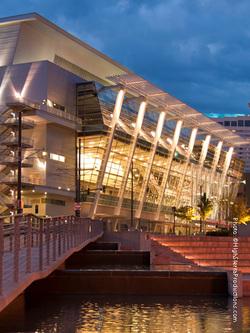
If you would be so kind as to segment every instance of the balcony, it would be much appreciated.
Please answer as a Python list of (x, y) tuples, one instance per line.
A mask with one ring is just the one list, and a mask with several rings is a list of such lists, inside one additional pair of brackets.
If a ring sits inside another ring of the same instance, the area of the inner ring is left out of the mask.
[(77, 117), (73, 114), (69, 112), (63, 111), (47, 105), (41, 105), (41, 106), (40, 110), (48, 113), (54, 116), (64, 119), (80, 126), (82, 125), (82, 121), (81, 119)]
[[(0, 143), (3, 145), (10, 147), (18, 147), (18, 138), (13, 136), (8, 136), (7, 138), (3, 139), (4, 140)], [(32, 140), (28, 138), (22, 137), (21, 147), (24, 148), (32, 148), (33, 146), (33, 140)]]

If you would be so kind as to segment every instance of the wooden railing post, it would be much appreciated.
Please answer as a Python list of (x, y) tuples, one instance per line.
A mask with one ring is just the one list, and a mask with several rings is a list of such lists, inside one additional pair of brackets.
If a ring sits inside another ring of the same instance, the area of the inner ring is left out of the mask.
[(46, 237), (45, 235), (46, 239), (46, 251), (47, 265), (49, 265), (50, 261), (50, 219), (47, 218), (45, 221), (46, 223)]
[(65, 216), (62, 221), (63, 231), (63, 253), (67, 252), (66, 251), (66, 235), (67, 237), (66, 232), (66, 227), (67, 219)]
[(4, 219), (0, 218), (0, 295), (2, 294), (3, 290), (3, 272), (4, 274), (3, 267), (3, 263), (4, 247), (4, 241), (3, 224), (3, 220)]
[(72, 216), (72, 222), (71, 220), (72, 224), (71, 222), (72, 229), (71, 227), (72, 241), (72, 247), (76, 246), (75, 245), (75, 216)]
[(57, 226), (58, 230), (58, 256), (62, 255), (61, 254), (61, 218), (59, 218), (61, 217), (57, 218), (57, 222), (58, 228)]
[(57, 241), (56, 232), (56, 219), (54, 218), (52, 218), (53, 228), (53, 261), (57, 260), (56, 259), (56, 239)]
[(73, 227), (73, 216), (71, 216), (70, 219), (70, 246), (72, 249), (74, 242)]
[(30, 273), (31, 271), (31, 257), (32, 239), (32, 231), (31, 216), (27, 216), (27, 240), (26, 247), (27, 245), (26, 254), (26, 273)]
[(71, 249), (70, 248), (70, 224), (71, 216), (68, 216), (67, 219), (66, 231), (67, 235), (67, 250)]
[(14, 277), (14, 282), (18, 282), (19, 278), (19, 260), (20, 242), (20, 222), (22, 221), (22, 217), (23, 216), (19, 215), (15, 217), (14, 222)]
[(44, 223), (43, 219), (39, 219), (39, 270), (42, 271), (43, 269), (43, 236), (44, 230), (43, 225), (44, 227)]
[[(10, 229), (9, 242), (9, 249), (11, 253), (13, 250), (13, 233), (14, 231)], [(10, 219), (10, 223), (13, 227), (14, 225), (14, 216), (11, 216)]]
[(40, 223), (40, 219), (38, 218), (36, 218), (35, 223), (35, 233), (36, 241), (35, 239), (36, 245), (37, 246), (39, 246), (39, 237)]

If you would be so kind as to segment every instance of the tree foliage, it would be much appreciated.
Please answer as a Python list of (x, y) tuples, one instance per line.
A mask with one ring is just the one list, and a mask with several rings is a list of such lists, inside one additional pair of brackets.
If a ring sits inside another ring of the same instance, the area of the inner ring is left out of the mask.
[(237, 219), (238, 223), (243, 224), (245, 224), (250, 223), (250, 211), (249, 207), (248, 209), (244, 200), (239, 200), (233, 204), (231, 212), (232, 212), (232, 218)]
[(197, 205), (198, 207), (198, 212), (200, 216), (201, 221), (205, 221), (210, 215), (212, 213), (213, 207), (213, 203), (209, 198), (208, 200), (207, 196), (205, 192), (200, 198), (199, 204)]
[(195, 209), (193, 207), (189, 206), (183, 206), (179, 208), (178, 209), (176, 213), (176, 214), (180, 219), (185, 220), (189, 222), (193, 221), (192, 220), (195, 216)]

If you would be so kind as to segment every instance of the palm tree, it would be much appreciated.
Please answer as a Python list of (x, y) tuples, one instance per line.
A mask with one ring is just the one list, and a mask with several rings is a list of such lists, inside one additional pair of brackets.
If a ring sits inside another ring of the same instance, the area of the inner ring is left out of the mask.
[(203, 195), (201, 195), (199, 203), (197, 206), (198, 206), (198, 210), (200, 217), (200, 232), (202, 232), (202, 225), (203, 223), (211, 213), (213, 208), (213, 204), (211, 200), (207, 198), (206, 192), (205, 191)]

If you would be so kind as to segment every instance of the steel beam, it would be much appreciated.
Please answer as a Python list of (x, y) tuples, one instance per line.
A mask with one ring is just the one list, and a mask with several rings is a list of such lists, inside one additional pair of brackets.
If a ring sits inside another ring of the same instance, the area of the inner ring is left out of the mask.
[(163, 178), (161, 187), (157, 209), (155, 216), (155, 220), (159, 220), (160, 214), (166, 189), (169, 176), (173, 160), (175, 151), (176, 148), (179, 140), (180, 135), (183, 122), (182, 120), (178, 120), (176, 124), (175, 131), (173, 137), (171, 146), (170, 151), (170, 155), (168, 159), (167, 160), (166, 166), (166, 170), (163, 175)]
[(124, 173), (121, 186), (119, 190), (118, 197), (118, 202), (114, 212), (116, 216), (119, 216), (124, 198), (124, 195), (130, 171), (137, 142), (139, 136), (143, 121), (147, 104), (144, 100), (140, 104), (138, 113), (135, 126), (132, 137), (132, 141), (129, 152), (128, 157), (128, 158), (124, 172)]
[(139, 196), (139, 204), (137, 209), (135, 213), (135, 218), (140, 219), (144, 203), (146, 197), (146, 193), (149, 181), (153, 163), (158, 143), (161, 136), (162, 130), (164, 125), (166, 114), (166, 112), (162, 111), (159, 116), (153, 142), (152, 145), (149, 157), (148, 165), (146, 171), (143, 181), (143, 183)]
[(118, 123), (125, 95), (125, 89), (121, 89), (118, 93), (116, 99), (113, 115), (110, 128), (111, 127), (109, 136), (107, 136), (107, 145), (105, 149), (97, 181), (97, 187), (95, 196), (93, 204), (91, 206), (89, 215), (92, 219), (95, 216), (98, 204), (100, 197), (100, 193), (104, 178), (106, 169), (110, 154), (114, 137), (116, 128)]
[(188, 166), (190, 162), (191, 155), (193, 151), (194, 146), (198, 130), (198, 128), (193, 128), (190, 137), (189, 142), (187, 155), (187, 159), (184, 165), (184, 170), (179, 183), (177, 187), (177, 189), (175, 205), (177, 207), (179, 206), (180, 198), (186, 175), (187, 174)]

